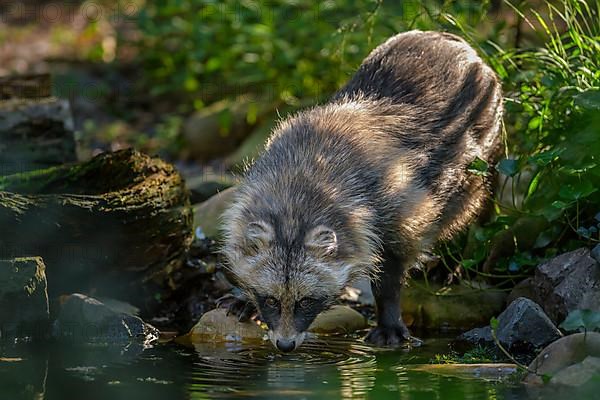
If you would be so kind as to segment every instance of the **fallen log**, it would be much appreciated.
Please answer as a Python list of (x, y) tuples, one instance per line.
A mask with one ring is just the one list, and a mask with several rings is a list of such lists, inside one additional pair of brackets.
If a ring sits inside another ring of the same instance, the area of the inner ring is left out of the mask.
[(147, 310), (147, 302), (172, 286), (172, 277), (181, 266), (192, 238), (192, 213), (189, 202), (189, 195), (181, 176), (172, 166), (157, 158), (153, 158), (131, 150), (125, 150), (113, 153), (104, 153), (84, 163), (64, 166), (0, 177), (0, 258), (27, 255), (41, 255), (47, 264), (50, 296), (80, 291), (124, 299)]

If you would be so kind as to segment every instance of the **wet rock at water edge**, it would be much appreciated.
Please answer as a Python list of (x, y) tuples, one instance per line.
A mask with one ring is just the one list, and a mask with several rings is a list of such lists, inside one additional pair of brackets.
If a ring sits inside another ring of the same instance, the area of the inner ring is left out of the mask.
[(551, 384), (558, 384), (572, 386), (580, 386), (591, 380), (600, 378), (600, 333), (592, 332), (573, 334), (562, 338), (547, 346), (530, 364), (528, 368), (532, 372), (527, 375), (524, 381), (531, 384), (542, 385), (545, 380)]
[(33, 336), (38, 337), (45, 336), (49, 321), (49, 309), (44, 261), (39, 257), (28, 257), (26, 258), (17, 258), (6, 260), (0, 260), (0, 339), (27, 337)]
[(309, 332), (320, 333), (326, 333), (331, 334), (335, 333), (340, 334), (345, 334), (368, 328), (368, 324), (366, 318), (358, 312), (347, 306), (336, 305), (330, 309), (318, 315), (309, 328)]
[(61, 298), (60, 312), (53, 326), (53, 333), (58, 339), (80, 343), (96, 342), (115, 343), (120, 343), (132, 341), (138, 341), (147, 344), (155, 342), (159, 336), (159, 331), (136, 316), (120, 312), (96, 299), (82, 294), (73, 294)]
[[(556, 340), (562, 337), (561, 333), (544, 312), (539, 305), (528, 299), (521, 297), (512, 302), (507, 309), (498, 316), (498, 326), (496, 334), (498, 341), (505, 347), (511, 351), (519, 353), (528, 353), (543, 347)], [(488, 326), (483, 328), (478, 328), (465, 333), (459, 336), (459, 340), (465, 341), (476, 344), (493, 344), (491, 327)]]
[(227, 310), (222, 308), (218, 308), (205, 313), (187, 335), (183, 337), (180, 341), (184, 342), (188, 341), (193, 343), (198, 342), (204, 342), (253, 341), (262, 341), (266, 335), (266, 331), (259, 326), (255, 321), (240, 322), (234, 315), (227, 315)]

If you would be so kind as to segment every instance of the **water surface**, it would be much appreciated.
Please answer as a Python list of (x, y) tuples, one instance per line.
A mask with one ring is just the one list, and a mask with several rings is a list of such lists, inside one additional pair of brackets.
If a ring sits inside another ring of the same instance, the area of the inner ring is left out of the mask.
[(118, 346), (97, 345), (77, 346), (58, 345), (38, 347), (27, 345), (2, 347), (0, 366), (0, 399), (41, 399), (52, 400), (75, 399), (148, 399), (227, 399), (234, 398), (285, 399), (457, 399), (562, 399), (593, 398), (600, 388), (600, 381), (595, 388), (586, 388), (576, 391), (539, 390), (525, 387), (514, 377), (507, 377), (502, 374), (465, 374), (458, 376), (414, 370), (413, 365), (428, 363), (434, 354), (448, 352), (448, 339), (426, 339), (424, 347), (408, 350), (375, 350), (354, 339), (326, 338), (312, 341), (302, 346), (301, 351), (286, 355), (276, 352), (270, 345), (204, 344), (189, 348), (174, 344), (161, 344), (144, 350), (140, 345)]

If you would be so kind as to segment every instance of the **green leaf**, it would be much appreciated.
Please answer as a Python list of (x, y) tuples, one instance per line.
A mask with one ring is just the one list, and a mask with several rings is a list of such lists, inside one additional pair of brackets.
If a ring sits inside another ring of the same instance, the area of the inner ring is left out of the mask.
[(587, 181), (583, 181), (572, 185), (568, 185), (562, 186), (559, 192), (559, 196), (562, 198), (573, 201), (582, 199), (597, 191), (597, 190), (591, 182)]
[(511, 177), (515, 175), (519, 172), (519, 168), (517, 160), (511, 159), (502, 159), (497, 165), (496, 167), (498, 171), (504, 175)]
[(478, 157), (476, 157), (470, 164), (468, 167), (468, 171), (476, 175), (485, 176), (488, 174), (489, 166), (487, 162)]
[(490, 325), (493, 331), (496, 331), (498, 327), (499, 323), (497, 318), (493, 317), (490, 320)]
[(531, 130), (537, 129), (538, 128), (540, 124), (542, 119), (541, 116), (536, 116), (530, 120), (528, 124), (528, 128)]
[(583, 310), (575, 310), (569, 313), (568, 317), (558, 326), (567, 331), (576, 331), (582, 329), (591, 331), (593, 330), (600, 329), (600, 312), (587, 309)]

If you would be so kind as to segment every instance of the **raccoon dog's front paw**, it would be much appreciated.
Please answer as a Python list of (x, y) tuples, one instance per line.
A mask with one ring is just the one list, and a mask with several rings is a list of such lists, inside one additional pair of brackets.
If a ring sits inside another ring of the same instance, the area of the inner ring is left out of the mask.
[(385, 347), (383, 346), (396, 347), (404, 344), (408, 344), (415, 347), (419, 347), (422, 343), (422, 341), (415, 337), (411, 336), (408, 330), (405, 326), (399, 324), (395, 326), (378, 326), (372, 329), (365, 338), (365, 341), (376, 346)]
[(253, 303), (244, 297), (239, 297), (232, 294), (228, 294), (218, 299), (216, 303), (218, 308), (223, 308), (227, 310), (227, 315), (233, 315), (237, 317), (240, 322), (245, 322), (249, 320), (257, 314), (257, 310)]

